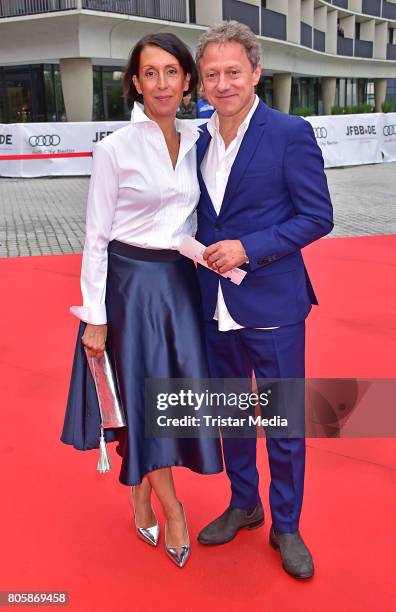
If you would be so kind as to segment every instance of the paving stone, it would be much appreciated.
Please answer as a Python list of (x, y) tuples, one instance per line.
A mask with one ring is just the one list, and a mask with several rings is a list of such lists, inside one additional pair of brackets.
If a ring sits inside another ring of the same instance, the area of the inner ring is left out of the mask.
[[(0, 257), (14, 257), (27, 255), (81, 253), (84, 245), (85, 217), (85, 210), (89, 181), (89, 177), (59, 177), (27, 179), (15, 179), (0, 177)], [(334, 207), (335, 226), (329, 237), (356, 236), (396, 233), (396, 162), (363, 166), (359, 166), (327, 170), (328, 183)]]

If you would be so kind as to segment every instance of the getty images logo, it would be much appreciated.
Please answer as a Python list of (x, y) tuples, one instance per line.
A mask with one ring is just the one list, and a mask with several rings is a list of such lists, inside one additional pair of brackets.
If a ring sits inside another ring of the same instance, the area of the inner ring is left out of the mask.
[(377, 134), (376, 127), (375, 125), (364, 126), (362, 125), (348, 125), (347, 128), (346, 135), (349, 136), (360, 136), (375, 135)]

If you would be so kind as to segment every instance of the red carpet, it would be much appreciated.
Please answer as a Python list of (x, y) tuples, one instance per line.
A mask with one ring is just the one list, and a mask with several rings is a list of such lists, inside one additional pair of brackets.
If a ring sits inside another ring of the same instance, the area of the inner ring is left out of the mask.
[[(193, 547), (191, 560), (183, 571), (170, 564), (163, 549), (163, 532), (159, 549), (152, 549), (136, 538), (132, 528), (127, 488), (117, 482), (119, 461), (112, 447), (113, 468), (109, 475), (96, 473), (97, 451), (81, 453), (59, 442), (77, 324), (77, 320), (68, 313), (68, 305), (80, 303), (79, 282), (80, 256), (44, 256), (0, 260), (1, 299), (1, 439), (0, 443), (2, 508), (0, 590), (69, 591), (72, 611), (186, 609), (190, 612), (198, 610), (301, 611), (312, 610), (387, 611), (395, 608), (394, 539), (396, 449), (395, 440), (309, 440), (302, 532), (317, 561), (314, 580), (300, 583), (282, 572), (278, 555), (268, 546), (269, 514), (267, 495), (268, 473), (263, 441), (259, 444), (262, 495), (267, 515), (265, 528), (240, 534), (229, 545), (207, 549), (195, 542), (200, 527), (223, 510), (229, 495), (225, 475), (202, 477), (180, 469), (175, 470), (179, 494), (185, 505)], [(308, 319), (308, 375), (315, 377), (396, 377), (395, 345), (396, 279), (395, 258), (396, 236), (372, 237), (324, 240), (306, 249), (305, 258), (321, 304)]]

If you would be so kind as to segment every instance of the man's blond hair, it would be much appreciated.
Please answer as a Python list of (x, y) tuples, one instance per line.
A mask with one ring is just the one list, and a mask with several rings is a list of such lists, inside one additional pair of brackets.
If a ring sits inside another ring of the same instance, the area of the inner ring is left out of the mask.
[(199, 68), (199, 63), (207, 46), (212, 43), (219, 44), (223, 44), (231, 42), (236, 42), (241, 44), (245, 49), (248, 58), (254, 70), (260, 62), (261, 50), (261, 45), (257, 38), (251, 29), (246, 25), (234, 20), (228, 21), (224, 21), (210, 28), (201, 35), (198, 41), (196, 55), (196, 61)]

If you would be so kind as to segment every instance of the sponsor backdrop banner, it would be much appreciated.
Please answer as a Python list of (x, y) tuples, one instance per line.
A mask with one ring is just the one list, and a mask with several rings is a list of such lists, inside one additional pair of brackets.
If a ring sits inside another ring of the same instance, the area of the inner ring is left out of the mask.
[(383, 145), (384, 161), (387, 162), (396, 161), (396, 113), (391, 113), (383, 115)]
[(23, 134), (23, 130), (19, 128), (19, 124), (0, 124), (0, 176), (18, 177), (23, 176), (22, 172), (21, 161), (10, 160), (10, 156), (19, 154), (22, 146), (21, 141)]
[(332, 167), (348, 165), (356, 165), (374, 163), (381, 163), (383, 159), (383, 151), (384, 139), (383, 130), (385, 114), (369, 114), (311, 117), (307, 118), (314, 130), (319, 146), (321, 147), (326, 167)]
[(0, 175), (14, 177), (32, 177), (54, 175), (90, 175), (92, 165), (92, 152), (96, 142), (129, 123), (127, 122), (64, 122), (66, 123), (36, 123), (14, 124), (0, 124)]
[[(128, 124), (128, 122), (72, 122), (68, 123), (38, 123), (0, 124), (0, 176), (17, 177), (25, 177), (79, 175), (90, 175), (92, 165), (92, 154), (95, 144), (111, 133)], [(396, 113), (311, 117), (307, 118), (314, 130), (317, 141), (322, 151), (325, 167), (332, 167), (396, 161)], [(192, 120), (199, 125), (206, 120)]]

